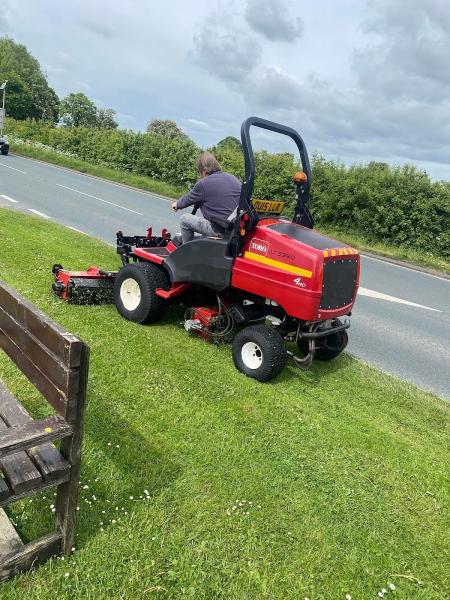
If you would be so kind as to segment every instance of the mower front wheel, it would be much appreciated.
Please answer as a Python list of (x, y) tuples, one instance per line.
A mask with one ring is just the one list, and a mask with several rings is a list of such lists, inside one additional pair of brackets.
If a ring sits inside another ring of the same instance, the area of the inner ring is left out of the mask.
[(114, 297), (117, 310), (125, 319), (138, 323), (145, 323), (154, 322), (163, 317), (167, 307), (167, 302), (155, 294), (157, 288), (169, 289), (168, 279), (161, 267), (151, 263), (131, 263), (122, 267), (115, 280), (114, 287)]
[(233, 360), (236, 367), (240, 372), (261, 382), (267, 381), (278, 375), (283, 368), (287, 359), (287, 355), (283, 340), (279, 334), (273, 329), (264, 325), (247, 326), (235, 338), (233, 344)]

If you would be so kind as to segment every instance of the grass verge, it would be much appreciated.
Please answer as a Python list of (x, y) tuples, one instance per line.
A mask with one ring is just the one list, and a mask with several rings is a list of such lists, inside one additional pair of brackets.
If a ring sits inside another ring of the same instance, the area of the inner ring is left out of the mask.
[[(77, 269), (93, 263), (111, 269), (118, 265), (112, 248), (62, 227), (6, 210), (0, 210), (0, 277), (91, 346), (91, 364), (75, 553), (67, 561), (54, 560), (1, 586), (1, 600), (102, 599), (184, 598), (199, 599), (304, 599), (317, 600), (374, 598), (392, 582), (397, 588), (387, 596), (402, 599), (448, 599), (448, 549), (449, 502), (447, 436), (449, 405), (442, 400), (383, 374), (346, 355), (329, 364), (316, 364), (306, 373), (289, 365), (275, 381), (263, 385), (238, 373), (232, 364), (230, 346), (213, 346), (187, 335), (180, 324), (182, 311), (174, 306), (162, 322), (145, 328), (121, 319), (113, 306), (70, 306), (50, 295), (51, 266), (55, 261)], [(44, 533), (51, 519), (50, 494), (17, 504), (10, 510), (24, 537)], [(37, 394), (4, 356), (0, 355), (0, 376), (33, 413), (39, 405)]]
[[(66, 156), (60, 153), (42, 148), (36, 148), (22, 141), (16, 144), (13, 149), (16, 154), (41, 160), (85, 173), (128, 185), (140, 189), (177, 199), (187, 191), (184, 189), (152, 178), (93, 164), (82, 160)], [(318, 227), (322, 232), (342, 240), (360, 249), (394, 259), (402, 260), (448, 274), (450, 274), (450, 262), (441, 257), (417, 250), (374, 242), (360, 235), (356, 235), (348, 232), (331, 228)]]

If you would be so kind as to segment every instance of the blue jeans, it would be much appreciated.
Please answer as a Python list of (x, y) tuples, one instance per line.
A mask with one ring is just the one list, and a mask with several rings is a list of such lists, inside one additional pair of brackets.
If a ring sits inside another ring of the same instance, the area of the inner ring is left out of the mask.
[(190, 241), (194, 238), (194, 233), (198, 233), (203, 236), (214, 237), (218, 237), (218, 234), (213, 229), (210, 222), (205, 218), (190, 214), (184, 214), (180, 220), (180, 227), (183, 244)]

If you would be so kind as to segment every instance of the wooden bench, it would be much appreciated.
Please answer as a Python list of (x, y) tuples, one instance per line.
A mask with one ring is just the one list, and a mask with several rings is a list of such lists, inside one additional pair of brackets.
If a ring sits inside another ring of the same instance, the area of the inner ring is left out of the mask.
[[(8, 286), (0, 281), (0, 347), (26, 376), (58, 414), (35, 421), (0, 380), (0, 582), (57, 554), (69, 554), (74, 543), (74, 526), (77, 503), (84, 413), (88, 372), (89, 349), (81, 340), (70, 334)], [(54, 530), (40, 538), (24, 545), (1, 507), (20, 499), (40, 492), (56, 486), (55, 517)], [(58, 449), (52, 442), (61, 440)]]

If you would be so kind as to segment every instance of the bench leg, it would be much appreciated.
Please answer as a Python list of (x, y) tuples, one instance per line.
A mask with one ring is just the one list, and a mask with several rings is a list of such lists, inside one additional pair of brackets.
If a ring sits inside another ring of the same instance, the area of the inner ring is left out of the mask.
[(63, 554), (68, 555), (74, 545), (75, 533), (74, 534), (76, 510), (78, 499), (79, 482), (81, 461), (81, 450), (88, 375), (89, 349), (85, 346), (82, 351), (80, 369), (80, 385), (77, 399), (68, 402), (67, 413), (70, 417), (70, 423), (73, 428), (73, 435), (62, 440), (60, 451), (62, 455), (69, 463), (71, 467), (69, 481), (58, 486), (56, 503), (56, 528), (62, 535), (62, 543), (61, 550)]

